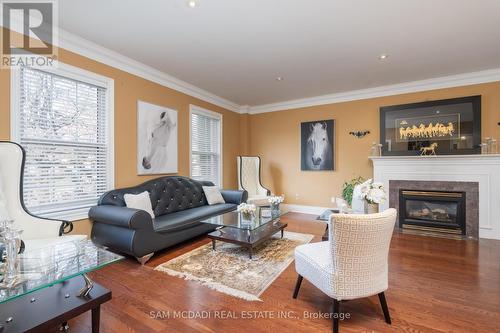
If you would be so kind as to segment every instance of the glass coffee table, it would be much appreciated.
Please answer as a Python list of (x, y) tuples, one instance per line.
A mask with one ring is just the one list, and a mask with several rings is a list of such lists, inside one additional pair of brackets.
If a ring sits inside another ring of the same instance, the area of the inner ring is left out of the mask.
[(283, 210), (273, 211), (267, 207), (257, 207), (254, 217), (250, 219), (244, 218), (242, 214), (236, 211), (230, 212), (201, 221), (201, 222), (217, 226), (216, 230), (208, 234), (208, 238), (212, 240), (212, 246), (215, 251), (216, 247), (216, 241), (220, 241), (239, 245), (248, 249), (250, 260), (252, 257), (254, 248), (271, 238), (276, 233), (281, 232), (282, 238), (284, 230), (287, 226), (287, 223), (283, 223), (280, 218), (289, 212)]
[(67, 327), (68, 320), (86, 311), (92, 311), (92, 332), (99, 332), (100, 305), (111, 299), (111, 291), (95, 283), (86, 274), (122, 259), (123, 257), (95, 245), (89, 240), (61, 243), (25, 252), (19, 255), (19, 275), (8, 283), (2, 279), (2, 263), (0, 263), (0, 333), (32, 331), (44, 331), (57, 326)]

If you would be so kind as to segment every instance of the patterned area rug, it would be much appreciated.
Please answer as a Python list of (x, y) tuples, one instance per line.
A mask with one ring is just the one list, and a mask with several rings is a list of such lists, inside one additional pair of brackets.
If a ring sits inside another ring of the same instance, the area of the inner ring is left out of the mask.
[(227, 243), (217, 242), (216, 252), (212, 250), (211, 244), (204, 245), (158, 266), (154, 269), (172, 275), (190, 280), (197, 281), (210, 288), (223, 293), (251, 301), (260, 301), (259, 297), (271, 284), (289, 265), (294, 259), (294, 249), (299, 245), (309, 243), (314, 235), (289, 232), (285, 231), (284, 238), (280, 239), (278, 234), (258, 247), (254, 249), (253, 259), (249, 259), (247, 249)]

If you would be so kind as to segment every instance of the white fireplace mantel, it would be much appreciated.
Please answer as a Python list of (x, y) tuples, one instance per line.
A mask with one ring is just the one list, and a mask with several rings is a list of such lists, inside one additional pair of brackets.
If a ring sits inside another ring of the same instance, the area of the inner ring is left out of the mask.
[[(453, 155), (431, 156), (393, 156), (371, 157), (374, 169), (374, 180), (382, 183), (389, 190), (389, 180), (439, 181), (454, 181), (475, 182), (479, 183), (479, 238), (500, 239), (500, 154), (491, 155)], [(386, 209), (389, 204), (385, 203), (379, 208)]]

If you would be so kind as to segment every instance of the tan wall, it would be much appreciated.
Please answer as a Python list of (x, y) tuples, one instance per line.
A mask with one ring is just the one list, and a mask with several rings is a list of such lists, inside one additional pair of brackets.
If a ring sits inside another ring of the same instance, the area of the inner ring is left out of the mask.
[[(500, 82), (393, 96), (319, 106), (253, 115), (250, 118), (250, 153), (262, 156), (263, 184), (268, 186), (277, 194), (285, 193), (287, 203), (320, 206), (331, 206), (330, 197), (340, 195), (343, 182), (357, 176), (372, 177), (372, 167), (368, 157), (372, 141), (379, 142), (379, 107), (383, 106), (475, 95), (482, 95), (482, 137), (492, 136), (500, 139), (500, 128), (497, 124), (500, 120)], [(336, 119), (335, 144), (335, 171), (300, 171), (300, 123), (306, 121), (322, 120), (323, 119)], [(371, 134), (362, 139), (358, 139), (348, 134), (351, 130), (370, 130)]]
[[(343, 182), (356, 176), (371, 177), (372, 167), (367, 157), (372, 141), (379, 141), (379, 106), (391, 105), (482, 94), (482, 135), (500, 138), (500, 128), (497, 124), (500, 120), (500, 82), (349, 102), (254, 115), (240, 115), (117, 69), (61, 49), (59, 55), (60, 61), (115, 79), (115, 187), (122, 187), (137, 184), (156, 176), (136, 176), (136, 115), (137, 99), (178, 110), (179, 138), (179, 175), (189, 175), (189, 104), (194, 104), (223, 114), (223, 180), (225, 188), (236, 188), (235, 157), (239, 154), (261, 155), (262, 159), (263, 183), (278, 194), (285, 193), (287, 203), (322, 206), (330, 206), (330, 196), (339, 196)], [(335, 172), (300, 171), (300, 122), (331, 118), (336, 119), (335, 150)], [(8, 70), (0, 70), (0, 140), (8, 140), (10, 136), (10, 74)], [(91, 225), (87, 220), (75, 222), (75, 232), (89, 234)], [(372, 133), (361, 140), (349, 135), (348, 131), (369, 129)]]
[[(122, 187), (140, 183), (158, 176), (138, 176), (136, 170), (136, 123), (137, 101), (140, 100), (178, 110), (179, 175), (189, 175), (189, 134), (188, 130), (189, 118), (189, 103), (223, 114), (223, 184), (225, 188), (236, 188), (236, 156), (239, 152), (241, 134), (239, 130), (240, 126), (240, 115), (160, 85), (65, 50), (59, 50), (59, 59), (63, 62), (114, 79), (115, 139), (115, 187)], [(0, 73), (0, 139), (8, 140), (10, 136), (9, 118), (10, 114), (10, 74), (8, 70), (2, 69)], [(75, 222), (75, 232), (89, 234), (91, 226), (88, 220)]]
[(250, 153), (250, 117), (252, 117), (248, 114), (241, 114), (240, 117), (240, 151), (239, 155), (249, 155)]

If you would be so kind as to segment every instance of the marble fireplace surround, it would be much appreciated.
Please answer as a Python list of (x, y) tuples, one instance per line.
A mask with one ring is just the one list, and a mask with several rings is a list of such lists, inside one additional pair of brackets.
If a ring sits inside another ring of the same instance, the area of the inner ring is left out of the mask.
[[(440, 181), (419, 181), (397, 180), (389, 180), (389, 206), (399, 209), (399, 194), (400, 190), (440, 191), (457, 192), (465, 192), (466, 204), (466, 236), (476, 239), (479, 237), (479, 183), (475, 182)], [(399, 215), (396, 223), (397, 227), (399, 224)]]
[[(478, 183), (478, 199), (477, 204), (478, 216), (478, 238), (500, 239), (500, 154), (493, 155), (445, 155), (424, 157), (418, 156), (392, 156), (370, 157), (373, 163), (373, 176), (375, 181), (382, 182), (390, 192), (390, 181), (429, 182)], [(379, 206), (382, 211), (389, 207), (389, 201)]]

